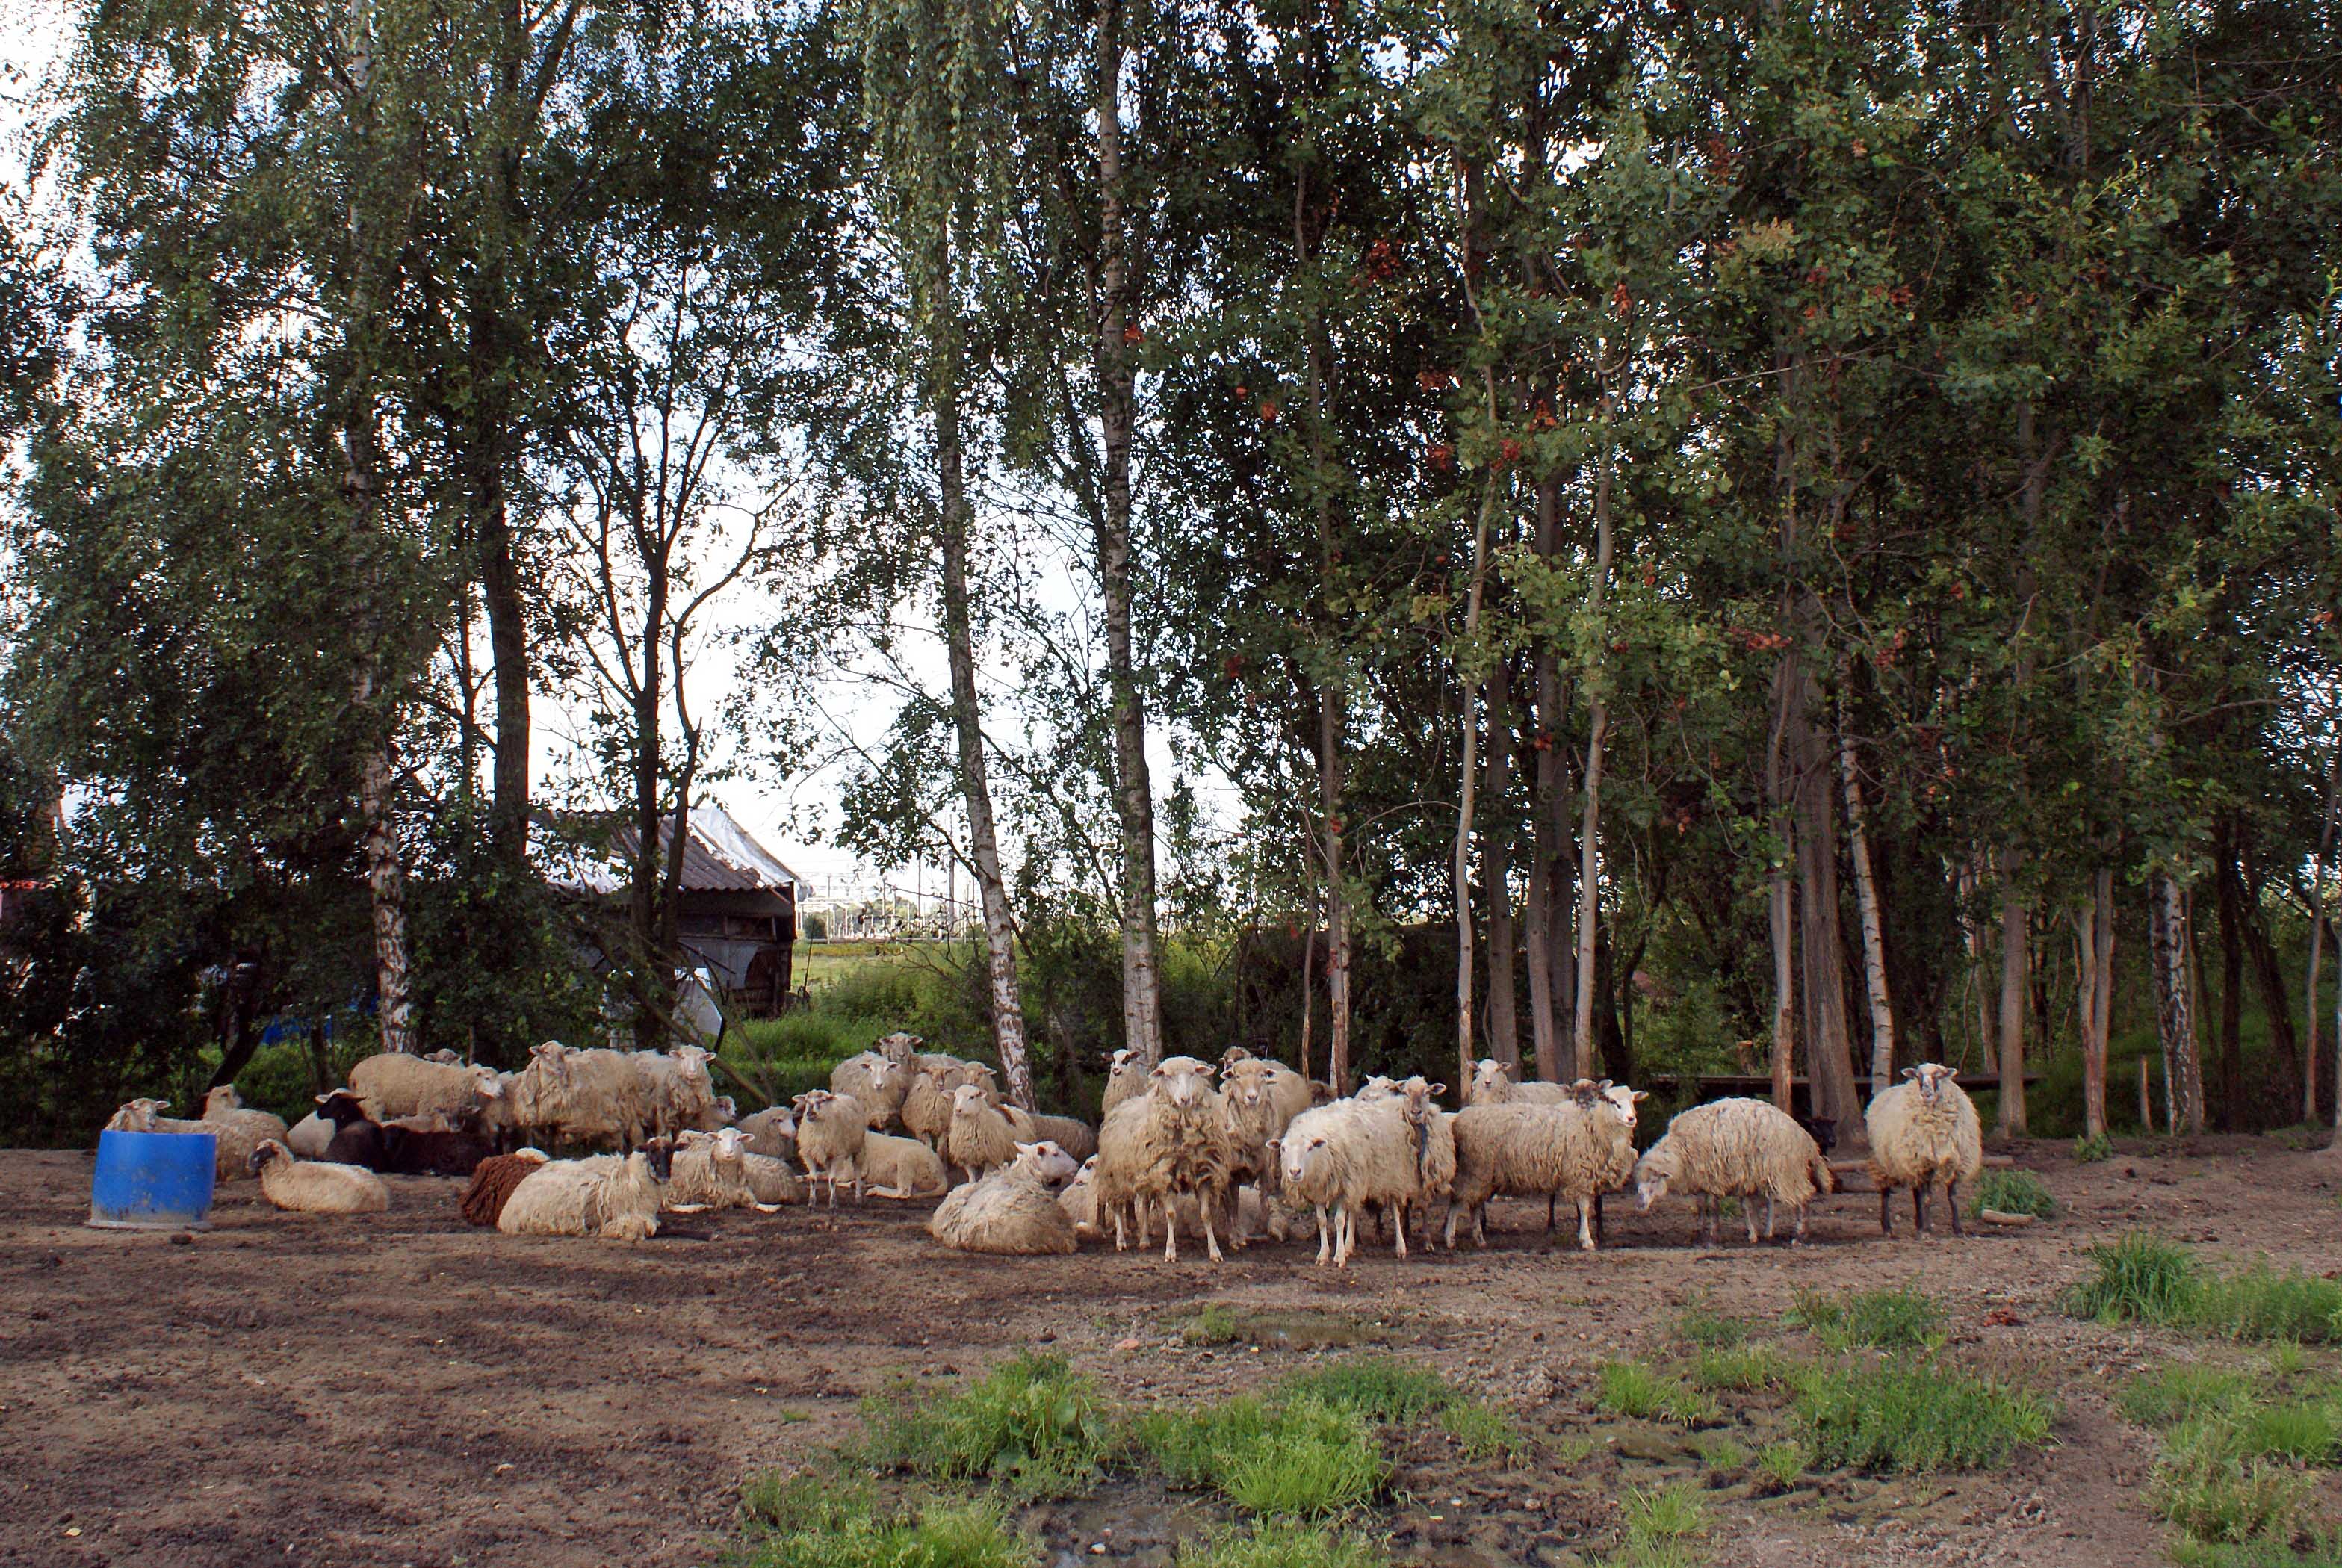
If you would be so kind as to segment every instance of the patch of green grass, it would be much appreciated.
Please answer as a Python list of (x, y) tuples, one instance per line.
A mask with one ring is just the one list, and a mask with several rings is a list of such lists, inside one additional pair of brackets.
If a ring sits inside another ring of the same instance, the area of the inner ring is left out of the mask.
[(1221, 1303), (1207, 1303), (1181, 1329), (1181, 1338), (1190, 1344), (1216, 1345), (1236, 1343), (1245, 1338), (1245, 1333), (1236, 1314)]
[(2097, 1163), (2111, 1158), (2114, 1153), (2114, 1147), (2110, 1137), (2105, 1132), (2087, 1137), (2077, 1137), (2072, 1147), (2072, 1158), (2078, 1164)]
[(1702, 1350), (1695, 1360), (1689, 1377), (1697, 1387), (1713, 1391), (1752, 1392), (1778, 1383), (1786, 1374), (1786, 1363), (1778, 1353), (1763, 1344), (1735, 1348), (1713, 1348)]
[(1028, 1353), (1000, 1364), (986, 1376), (939, 1397), (900, 1383), (864, 1403), (871, 1462), (945, 1480), (987, 1482), (1024, 1499), (1071, 1495), (1096, 1484), (1118, 1440), (1116, 1416), (1092, 1379), (1076, 1373), (1063, 1356)]
[(1690, 1387), (1678, 1377), (1639, 1361), (1621, 1360), (1604, 1363), (1598, 1373), (1600, 1387), (1596, 1403), (1605, 1411), (1627, 1419), (1665, 1421), (1688, 1427), (1718, 1418), (1721, 1407), (1712, 1396)]
[(1721, 1472), (1736, 1470), (1749, 1462), (1749, 1452), (1743, 1444), (1727, 1435), (1718, 1435), (1696, 1443), (1695, 1447), (1703, 1464), (1709, 1470)]
[(2039, 1218), (2054, 1217), (2057, 1211), (2055, 1201), (2046, 1185), (2028, 1172), (2004, 1168), (1987, 1169), (1977, 1184), (1971, 1206), (1971, 1214), (1988, 1209), (2006, 1213), (2030, 1215)]
[(1714, 1312), (1703, 1302), (1687, 1306), (1676, 1318), (1675, 1327), (1677, 1337), (1701, 1349), (1717, 1350), (1734, 1348), (1745, 1343), (1752, 1331), (1752, 1325), (1743, 1319)]
[(2290, 1340), (2280, 1339), (2272, 1343), (2266, 1355), (2267, 1367), (2271, 1375), (2280, 1378), (2293, 1377), (2307, 1370), (2309, 1363), (2307, 1353), (2300, 1343)]
[(2169, 1435), (2148, 1487), (2151, 1497), (2166, 1519), (2191, 1541), (2205, 1543), (2237, 1543), (2289, 1537), (2299, 1508), (2311, 1485), (2308, 1476), (2287, 1464), (2243, 1453), (2233, 1424), (2217, 1419), (2188, 1423)]
[(1390, 1474), (1372, 1426), (1357, 1410), (1304, 1396), (1271, 1403), (1247, 1396), (1187, 1411), (1155, 1411), (1139, 1419), (1136, 1434), (1176, 1487), (1216, 1489), (1255, 1513), (1315, 1515), (1339, 1513), (1366, 1501), (1380, 1491)]
[(1696, 1545), (1707, 1525), (1706, 1507), (1696, 1490), (1686, 1483), (1663, 1488), (1630, 1488), (1622, 1499), (1625, 1524), (1620, 1549), (1608, 1561), (1618, 1568), (1683, 1568), (1697, 1560)]
[(2135, 1322), (2168, 1325), (2184, 1322), (2201, 1285), (2193, 1255), (2178, 1243), (2147, 1232), (2134, 1232), (2111, 1242), (2090, 1246), (2086, 1253), (2097, 1266), (2097, 1273), (2068, 1290), (2064, 1305), (2070, 1315), (2107, 1323)]
[(1812, 1292), (1798, 1293), (1794, 1315), (1829, 1347), (1843, 1352), (1861, 1345), (1887, 1349), (1917, 1349), (1941, 1343), (1944, 1313), (1942, 1307), (1923, 1293), (1907, 1289), (1852, 1293), (1835, 1299)]
[(2342, 1283), (2298, 1271), (2277, 1271), (2262, 1263), (2234, 1275), (2204, 1279), (2191, 1310), (2194, 1325), (2205, 1333), (2238, 1341), (2286, 1341), (2297, 1343), (2327, 1343), (2342, 1335)]
[(1453, 1388), (1438, 1373), (1421, 1364), (1382, 1355), (1357, 1355), (1329, 1363), (1289, 1378), (1284, 1387), (1289, 1396), (1313, 1397), (1327, 1404), (1350, 1409), (1380, 1423), (1407, 1423), (1448, 1403), (1456, 1396)]
[(2328, 1529), (2312, 1529), (2304, 1539), (2264, 1538), (2240, 1543), (2213, 1543), (2184, 1541), (2174, 1545), (2171, 1555), (2177, 1568), (2342, 1568), (2342, 1533)]
[(2249, 1404), (2253, 1385), (2247, 1375), (2233, 1369), (2197, 1364), (2170, 1364), (2134, 1379), (2117, 1394), (2117, 1406), (2127, 1419), (2145, 1425), (2161, 1427)]
[(745, 1568), (1033, 1568), (1041, 1561), (1036, 1544), (1014, 1532), (996, 1506), (981, 1502), (884, 1510), (867, 1490), (840, 1484), (836, 1478), (807, 1473), (783, 1482), (768, 1477), (753, 1483), (744, 1491), (743, 1508), (747, 1537), (735, 1560)]
[(1881, 1473), (1998, 1468), (2023, 1448), (2040, 1445), (2048, 1437), (2053, 1407), (2030, 1391), (1941, 1364), (1900, 1363), (1885, 1366), (1811, 1371), (1793, 1379), (1793, 1410), (1817, 1464)]
[(1786, 1491), (1795, 1486), (1806, 1473), (1807, 1456), (1804, 1447), (1795, 1441), (1784, 1441), (1766, 1445), (1756, 1454), (1756, 1467), (1761, 1476), (1776, 1489)]
[(1477, 1400), (1458, 1400), (1446, 1404), (1440, 1412), (1441, 1425), (1457, 1443), (1466, 1458), (1479, 1461), (1516, 1460), (1528, 1451), (1528, 1442), (1510, 1414)]
[(1248, 1533), (1220, 1531), (1182, 1543), (1176, 1561), (1179, 1568), (1377, 1568), (1388, 1560), (1385, 1551), (1374, 1539), (1359, 1533), (1289, 1522), (1264, 1521)]
[(2342, 1457), (2342, 1427), (2331, 1404), (2316, 1400), (2295, 1400), (2262, 1406), (2240, 1419), (2236, 1436), (2241, 1457), (2275, 1457), (2310, 1466), (2330, 1466)]

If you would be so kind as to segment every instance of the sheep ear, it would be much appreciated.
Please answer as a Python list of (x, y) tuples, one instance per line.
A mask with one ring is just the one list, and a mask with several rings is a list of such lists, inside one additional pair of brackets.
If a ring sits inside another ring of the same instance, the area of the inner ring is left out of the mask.
[(1631, 1094), (1631, 1099), (1637, 1103), (1645, 1101), (1649, 1097), (1648, 1092), (1640, 1090), (1632, 1090)]
[(1013, 1146), (1017, 1150), (1020, 1155), (1032, 1155), (1039, 1154), (1046, 1145), (1045, 1143), (1024, 1144), (1016, 1142)]
[(1447, 1091), (1447, 1086), (1444, 1082), (1430, 1085), (1429, 1094), (1434, 1096), (1444, 1095)]
[(1917, 1067), (1909, 1067), (1903, 1070), (1902, 1077), (1907, 1080), (1916, 1080), (1919, 1074)]

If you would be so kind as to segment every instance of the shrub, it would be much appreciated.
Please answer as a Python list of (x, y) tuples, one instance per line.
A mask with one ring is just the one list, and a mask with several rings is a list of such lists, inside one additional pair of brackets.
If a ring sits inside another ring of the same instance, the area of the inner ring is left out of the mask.
[(2127, 1419), (2147, 1425), (2164, 1426), (2241, 1406), (2250, 1402), (2251, 1383), (2247, 1374), (2231, 1369), (2197, 1364), (2173, 1364), (2139, 1376), (2124, 1388), (2117, 1398), (2117, 1407)]
[(1802, 1445), (1793, 1441), (1786, 1441), (1766, 1445), (1756, 1455), (1756, 1465), (1760, 1474), (1777, 1489), (1785, 1491), (1794, 1486), (1806, 1472), (1807, 1456)]
[(2233, 1427), (2218, 1420), (2190, 1423), (2173, 1433), (2157, 1462), (2149, 1493), (2165, 1517), (2187, 1536), (2200, 1543), (2239, 1543), (2286, 1536), (2310, 1483), (2307, 1477), (2287, 1466), (2241, 1453)]
[(1611, 1413), (1628, 1419), (1657, 1419), (1686, 1426), (1717, 1419), (1721, 1409), (1712, 1397), (1691, 1388), (1677, 1378), (1641, 1362), (1629, 1360), (1606, 1363), (1599, 1370), (1598, 1406)]
[(1527, 1441), (1508, 1413), (1478, 1401), (1455, 1401), (1443, 1408), (1440, 1414), (1442, 1426), (1456, 1441), (1466, 1458), (1475, 1460), (1516, 1459), (1527, 1451)]
[(1248, 1396), (1191, 1410), (1151, 1412), (1137, 1423), (1137, 1440), (1153, 1454), (1171, 1485), (1186, 1488), (1213, 1487), (1256, 1513), (1312, 1514), (1338, 1513), (1375, 1496), (1389, 1475), (1372, 1428), (1357, 1411), (1304, 1396), (1272, 1404)]
[(2085, 1164), (2099, 1162), (2111, 1158), (2114, 1149), (2110, 1136), (2104, 1132), (2086, 1137), (2077, 1137), (2073, 1144), (2072, 1156), (2077, 1163)]
[(1336, 1361), (1295, 1375), (1284, 1384), (1287, 1395), (1313, 1397), (1324, 1403), (1351, 1410), (1377, 1422), (1404, 1423), (1446, 1404), (1455, 1397), (1454, 1390), (1437, 1372), (1420, 1364), (1382, 1355), (1360, 1355)]
[(1095, 1485), (1116, 1443), (1116, 1421), (1094, 1381), (1075, 1373), (1062, 1355), (1020, 1355), (943, 1399), (924, 1398), (901, 1384), (865, 1403), (873, 1462), (946, 1479), (989, 1481), (1021, 1497), (1064, 1496)]
[(1944, 1313), (1942, 1308), (1925, 1293), (1906, 1289), (1854, 1293), (1834, 1301), (1817, 1293), (1799, 1292), (1794, 1315), (1827, 1344), (1840, 1352), (1862, 1345), (1889, 1349), (1922, 1348), (1940, 1342)]
[(2056, 1203), (2045, 1184), (2029, 1173), (2014, 1169), (1996, 1168), (1985, 1171), (1976, 1187), (1970, 1213), (1974, 1214), (1987, 1209), (2006, 1213), (2027, 1215), (2047, 1219), (2056, 1214)]
[(1903, 1363), (1879, 1367), (1814, 1371), (1795, 1378), (1793, 1407), (1816, 1463), (1881, 1473), (1997, 1468), (2023, 1448), (2038, 1445), (2048, 1438), (2052, 1406), (2029, 1391), (1939, 1364)]
[(996, 1509), (983, 1503), (936, 1505), (900, 1512), (883, 1512), (866, 1490), (840, 1486), (834, 1478), (806, 1473), (782, 1483), (768, 1478), (752, 1483), (744, 1493), (743, 1510), (749, 1525), (748, 1538), (737, 1560), (746, 1568), (1034, 1568), (1040, 1557), (1033, 1543), (1012, 1532)]
[(2263, 1263), (2235, 1275), (2204, 1280), (2190, 1310), (2193, 1324), (2206, 1333), (2239, 1341), (2330, 1342), (2342, 1331), (2337, 1317), (2342, 1313), (2342, 1283), (2297, 1271), (2275, 1271)]
[(1247, 1533), (1222, 1531), (1183, 1543), (1176, 1561), (1180, 1568), (1377, 1568), (1387, 1560), (1385, 1552), (1374, 1542), (1362, 1534), (1286, 1522), (1267, 1521)]
[(2109, 1323), (2131, 1321), (2159, 1324), (2176, 1324), (2185, 1320), (2195, 1300), (2200, 1284), (2192, 1255), (2181, 1245), (2148, 1232), (2135, 1232), (2111, 1242), (2091, 1246), (2085, 1253), (2097, 1264), (2097, 1275), (2072, 1287), (2066, 1295), (2066, 1309), (2071, 1315)]

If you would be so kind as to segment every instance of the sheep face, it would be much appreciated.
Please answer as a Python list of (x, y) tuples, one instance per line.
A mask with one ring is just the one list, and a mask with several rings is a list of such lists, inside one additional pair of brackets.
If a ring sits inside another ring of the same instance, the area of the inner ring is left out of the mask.
[(1332, 1156), (1329, 1139), (1322, 1134), (1311, 1134), (1297, 1141), (1290, 1139), (1278, 1140), (1278, 1163), (1285, 1183), (1289, 1187), (1306, 1183), (1312, 1175), (1323, 1170)]
[(1397, 1082), (1386, 1075), (1376, 1074), (1368, 1077), (1362, 1083), (1354, 1098), (1360, 1103), (1369, 1103), (1398, 1097), (1401, 1091)]
[(720, 1160), (730, 1161), (738, 1157), (750, 1137), (735, 1128), (726, 1127), (712, 1136), (716, 1148), (716, 1157)]
[(1494, 1102), (1501, 1103), (1510, 1087), (1511, 1080), (1506, 1065), (1496, 1059), (1481, 1059), (1475, 1064), (1474, 1075), (1469, 1089), (1469, 1097), (1473, 1103)]
[(1044, 1141), (1034, 1144), (1016, 1144), (1016, 1165), (1031, 1172), (1054, 1188), (1069, 1183), (1086, 1168), (1079, 1165), (1054, 1141)]
[(1444, 1084), (1431, 1084), (1419, 1075), (1412, 1077), (1399, 1087), (1405, 1119), (1413, 1124), (1421, 1124), (1428, 1122), (1438, 1114), (1437, 1097), (1445, 1094), (1447, 1086)]
[(1215, 1068), (1194, 1058), (1182, 1056), (1166, 1059), (1152, 1074), (1155, 1090), (1168, 1104), (1184, 1114), (1194, 1110), (1203, 1104), (1203, 1097), (1210, 1091)]
[(320, 1115), (340, 1128), (365, 1119), (363, 1104), (357, 1095), (345, 1089), (336, 1089), (326, 1094), (315, 1097)]
[(1672, 1173), (1665, 1162), (1656, 1157), (1656, 1151), (1637, 1163), (1634, 1174), (1638, 1210), (1647, 1212), (1652, 1204), (1666, 1195)]
[(247, 1174), (256, 1176), (271, 1163), (279, 1158), (291, 1159), (290, 1152), (284, 1144), (275, 1139), (265, 1139), (258, 1144), (246, 1162)]
[(1955, 1080), (1952, 1069), (1938, 1064), (1928, 1063), (1905, 1069), (1903, 1076), (1916, 1084), (1922, 1098), (1932, 1105), (1941, 1102), (1944, 1088)]
[(920, 1037), (903, 1032), (895, 1032), (877, 1041), (877, 1048), (892, 1064), (904, 1066), (923, 1042)]
[(471, 1081), (473, 1095), (483, 1104), (502, 1095), (504, 1085), (495, 1069), (485, 1064), (476, 1064), (465, 1070)]
[(205, 1101), (205, 1115), (211, 1116), (227, 1111), (243, 1108), (243, 1101), (233, 1084), (225, 1084), (209, 1089)]
[(1603, 1096), (1619, 1114), (1630, 1134), (1635, 1130), (1639, 1117), (1636, 1110), (1636, 1104), (1647, 1098), (1647, 1092), (1631, 1089), (1605, 1080), (1599, 1086)]
[(640, 1162), (652, 1176), (662, 1183), (671, 1179), (673, 1160), (677, 1145), (674, 1141), (664, 1137), (653, 1137), (640, 1145), (629, 1158), (628, 1166), (633, 1169), (636, 1162)]
[(964, 1084), (952, 1092), (953, 1116), (975, 1116), (987, 1104), (986, 1091), (979, 1084)]

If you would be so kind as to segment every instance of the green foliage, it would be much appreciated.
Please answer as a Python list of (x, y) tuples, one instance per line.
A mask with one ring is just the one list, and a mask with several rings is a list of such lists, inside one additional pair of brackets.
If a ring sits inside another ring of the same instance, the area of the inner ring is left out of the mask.
[(2068, 1291), (2065, 1305), (2070, 1314), (2109, 1322), (2137, 1322), (2238, 1341), (2323, 1343), (2342, 1338), (2342, 1284), (2297, 1270), (2278, 1271), (2260, 1263), (2230, 1276), (2206, 1273), (2187, 1247), (2143, 1231), (2087, 1249), (2097, 1272)]
[(1675, 1375), (1636, 1360), (1620, 1360), (1604, 1363), (1598, 1371), (1597, 1406), (1609, 1413), (1629, 1419), (1660, 1420), (1687, 1427), (1716, 1420), (1721, 1410), (1714, 1397), (1693, 1388)]
[(1372, 1421), (1383, 1423), (1405, 1423), (1447, 1404), (1456, 1397), (1454, 1390), (1437, 1372), (1419, 1364), (1382, 1355), (1359, 1355), (1341, 1359), (1295, 1375), (1284, 1386), (1288, 1397), (1313, 1398), (1330, 1405), (1356, 1411)]
[(1002, 1363), (981, 1379), (937, 1398), (900, 1383), (865, 1403), (869, 1451), (875, 1462), (944, 1480), (986, 1482), (1018, 1497), (1069, 1496), (1096, 1483), (1118, 1441), (1117, 1420), (1093, 1381), (1076, 1373), (1063, 1356), (1028, 1353)]
[(1976, 1187), (1970, 1211), (1973, 1215), (1987, 1209), (2006, 1213), (2030, 1215), (2040, 1218), (2054, 1217), (2057, 1208), (2054, 1198), (2038, 1178), (2027, 1172), (1996, 1167), (1984, 1172)]
[(2207, 1334), (2239, 1341), (2324, 1344), (2342, 1338), (2342, 1283), (2298, 1270), (2277, 1271), (2263, 1263), (2232, 1275), (2204, 1278), (2189, 1313), (2194, 1325)]
[(2078, 1164), (2097, 1163), (2111, 1158), (2114, 1150), (2111, 1139), (2105, 1132), (2095, 1134), (2076, 1137), (2073, 1144), (2072, 1158)]
[(1468, 1460), (1518, 1460), (1528, 1452), (1528, 1441), (1509, 1413), (1477, 1400), (1458, 1400), (1446, 1403), (1440, 1411), (1440, 1423)]
[(1783, 1441), (1766, 1445), (1757, 1453), (1756, 1463), (1759, 1473), (1776, 1490), (1787, 1490), (1796, 1485), (1805, 1473), (1807, 1455), (1802, 1445), (1793, 1441)]
[(2265, 1535), (2241, 1543), (2208, 1542), (2183, 1539), (2172, 1547), (2171, 1557), (2177, 1568), (2342, 1568), (2342, 1533), (2323, 1525), (2311, 1528), (2306, 1534)]
[(1696, 1387), (1712, 1391), (1750, 1392), (1777, 1383), (1787, 1374), (1787, 1365), (1779, 1354), (1766, 1345), (1754, 1345), (1730, 1349), (1703, 1349), (1695, 1359), (1690, 1376)]
[(2163, 1426), (2193, 1420), (2248, 1403), (2253, 1393), (2252, 1380), (2244, 1373), (2227, 1368), (2189, 1363), (2172, 1363), (2139, 1375), (2124, 1387), (2116, 1403), (2126, 1418), (2150, 1426)]
[(2186, 1321), (2197, 1298), (2200, 1285), (2193, 1256), (2180, 1244), (2147, 1232), (2135, 1232), (2112, 1242), (2095, 1244), (2085, 1252), (2097, 1266), (2096, 1275), (2071, 1287), (2064, 1301), (2069, 1314), (2107, 1323), (2134, 1322), (2173, 1326)]
[(1805, 1372), (1793, 1378), (1793, 1410), (1815, 1464), (1883, 1473), (1998, 1468), (2022, 1449), (2041, 1445), (2048, 1437), (2053, 1406), (2029, 1390), (1942, 1364), (1903, 1363)]
[(1263, 1520), (1247, 1532), (1220, 1531), (1182, 1543), (1176, 1561), (1179, 1568), (1380, 1568), (1388, 1555), (1374, 1540), (1357, 1533), (1288, 1521)]
[(882, 1508), (866, 1488), (856, 1488), (834, 1476), (804, 1474), (784, 1479), (759, 1476), (744, 1488), (742, 1510), (749, 1533), (736, 1560), (744, 1568), (1036, 1568), (1041, 1558), (1036, 1545), (1016, 1533), (996, 1508), (985, 1503), (930, 1504), (897, 1510)]
[(1794, 1315), (1827, 1346), (1839, 1351), (1866, 1346), (1885, 1349), (1917, 1349), (1940, 1343), (1944, 1318), (1942, 1307), (1923, 1293), (1912, 1289), (1849, 1293), (1834, 1299), (1806, 1290), (1798, 1292)]
[(2307, 1476), (2287, 1464), (2245, 1454), (2233, 1424), (2217, 1419), (2187, 1423), (2167, 1436), (2149, 1484), (2149, 1494), (2165, 1518), (2186, 1536), (2202, 1543), (2234, 1543), (2287, 1536), (2311, 1483)]
[(1625, 1523), (1620, 1549), (1607, 1560), (1619, 1568), (1675, 1568), (1697, 1561), (1693, 1548), (1708, 1526), (1706, 1505), (1693, 1487), (1686, 1483), (1661, 1488), (1629, 1488), (1621, 1500)]
[(1322, 1516), (1355, 1507), (1379, 1493), (1390, 1474), (1371, 1424), (1359, 1412), (1304, 1396), (1271, 1403), (1248, 1396), (1191, 1410), (1149, 1412), (1136, 1423), (1136, 1436), (1174, 1486), (1216, 1489), (1254, 1513)]

